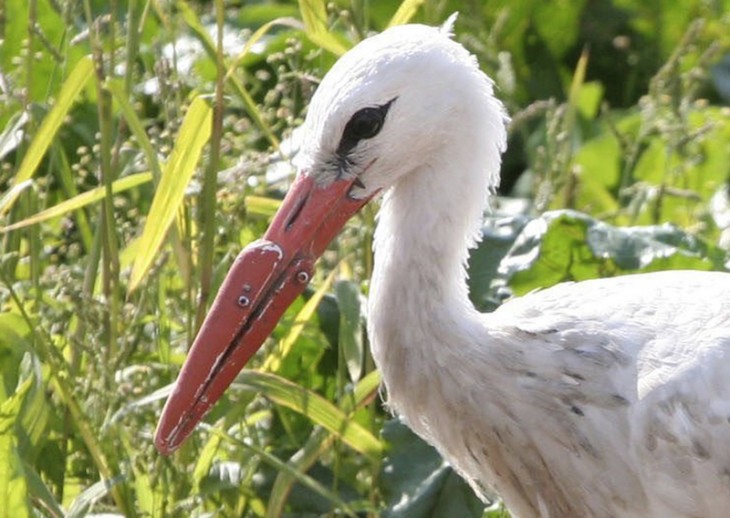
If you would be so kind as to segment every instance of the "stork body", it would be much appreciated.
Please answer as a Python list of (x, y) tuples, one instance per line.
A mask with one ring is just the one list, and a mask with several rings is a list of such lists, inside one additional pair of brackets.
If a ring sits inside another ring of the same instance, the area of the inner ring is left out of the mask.
[(730, 512), (730, 275), (720, 273), (670, 272), (566, 284), (507, 302), (492, 314), (479, 314), (468, 301), (465, 268), (469, 247), (474, 245), (489, 193), (497, 184), (507, 118), (487, 79), (468, 52), (440, 29), (408, 25), (390, 30), (364, 41), (343, 57), (323, 80), (312, 101), (305, 125), (305, 143), (297, 161), (300, 174), (263, 240), (247, 247), (233, 266), (200, 333), (161, 420), (156, 441), (162, 452), (176, 448), (258, 347), (309, 276), (312, 263), (347, 218), (378, 193), (385, 192), (375, 237), (375, 265), (369, 300), (369, 328), (373, 355), (383, 375), (389, 405), (423, 438), (434, 445), (479, 494), (495, 490), (516, 517), (726, 517)]
[(404, 245), (399, 254), (398, 265), (384, 268), (377, 249), (369, 312), (372, 351), (386, 384), (390, 406), (424, 439), (434, 445), (478, 493), (496, 490), (514, 516), (637, 517), (724, 517), (730, 509), (730, 337), (730, 283), (723, 273), (667, 272), (567, 284), (507, 302), (490, 315), (478, 314), (465, 298), (442, 298), (446, 286), (439, 286), (440, 276), (421, 276), (423, 255)]

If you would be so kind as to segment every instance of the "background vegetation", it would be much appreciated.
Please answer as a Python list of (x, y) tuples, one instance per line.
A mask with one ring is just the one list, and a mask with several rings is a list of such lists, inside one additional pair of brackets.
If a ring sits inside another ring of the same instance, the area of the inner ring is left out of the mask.
[(369, 244), (375, 207), (366, 209), (326, 254), (310, 291), (288, 311), (269, 344), (186, 445), (169, 459), (153, 449), (152, 438), (159, 411), (218, 284), (239, 248), (262, 233), (289, 181), (290, 131), (300, 123), (310, 95), (338, 55), (371, 32), (411, 20), (437, 25), (460, 10), (455, 37), (476, 54), (514, 116), (502, 188), (484, 228), (485, 241), (472, 257), (472, 296), (479, 308), (492, 309), (507, 295), (566, 280), (670, 268), (724, 269), (730, 245), (730, 70), (729, 1), (555, 0), (406, 0), (402, 5), (384, 0), (213, 2), (142, 0), (3, 0), (0, 11), (0, 517), (75, 516), (101, 512), (127, 516), (316, 516), (337, 514), (371, 516), (478, 516), (502, 513), (497, 502), (488, 512), (431, 449), (383, 411), (377, 394), (378, 378), (367, 352), (362, 312), (371, 262)]

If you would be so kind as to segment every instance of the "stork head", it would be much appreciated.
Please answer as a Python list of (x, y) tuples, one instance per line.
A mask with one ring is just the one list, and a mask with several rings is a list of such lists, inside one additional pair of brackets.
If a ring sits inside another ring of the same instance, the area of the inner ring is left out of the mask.
[(234, 262), (193, 345), (158, 425), (155, 441), (157, 448), (165, 454), (177, 448), (263, 343), (288, 305), (302, 292), (312, 275), (313, 264), (345, 222), (375, 195), (426, 165), (443, 159), (448, 150), (468, 146), (475, 149), (471, 159), (496, 162), (496, 167), (484, 166), (490, 186), (497, 184), (499, 155), (505, 143), (504, 110), (492, 95), (492, 83), (479, 69), (475, 59), (460, 45), (449, 38), (448, 29), (414, 25), (391, 28), (358, 44), (335, 64), (315, 92), (303, 127), (304, 143), (295, 161), (298, 175), (264, 237), (246, 247)]
[[(303, 129), (304, 145), (294, 162), (301, 174), (311, 175), (319, 185), (327, 185), (336, 179), (356, 179), (350, 195), (356, 198), (366, 198), (396, 182), (399, 178), (443, 156), (446, 149), (453, 149), (455, 142), (468, 142), (477, 147), (491, 146), (501, 151), (505, 144), (504, 128), (505, 114), (500, 102), (494, 98), (492, 82), (479, 68), (476, 59), (450, 38), (450, 22), (443, 28), (413, 25), (394, 27), (363, 41), (342, 57), (325, 76), (312, 99)], [(495, 187), (499, 179), (495, 172), (487, 182)]]

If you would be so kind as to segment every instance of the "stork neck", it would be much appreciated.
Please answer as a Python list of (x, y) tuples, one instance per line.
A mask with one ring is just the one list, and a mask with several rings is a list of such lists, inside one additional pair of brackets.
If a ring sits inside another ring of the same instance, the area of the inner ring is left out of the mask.
[[(501, 151), (504, 145), (504, 127), (501, 110), (487, 102), (483, 105), (472, 103), (474, 113), (460, 113), (458, 119), (469, 131), (452, 131), (411, 171), (398, 179), (385, 196), (380, 212), (374, 241), (375, 259), (369, 298), (368, 326), (373, 357), (381, 370), (392, 408), (400, 412), (413, 424), (431, 406), (429, 383), (452, 381), (458, 385), (459, 358), (468, 357), (471, 349), (478, 348), (477, 356), (484, 356), (491, 340), (491, 331), (468, 299), (466, 268), (469, 250), (480, 235), (480, 226), (490, 191), (497, 183)], [(414, 425), (422, 436), (428, 429)], [(443, 366), (451, 366), (447, 375)]]
[[(399, 181), (386, 195), (380, 212), (375, 237), (375, 262), (369, 297), (368, 326), (373, 357), (382, 373), (391, 408), (401, 413), (420, 435), (427, 434), (416, 422), (423, 421), (432, 403), (433, 385), (456, 379), (461, 357), (469, 357), (469, 350), (477, 345), (489, 343), (488, 330), (483, 327), (481, 317), (468, 298), (465, 267), (469, 247), (478, 231), (487, 193), (485, 178), (479, 178), (479, 172), (460, 168), (449, 170), (428, 167), (413, 172)], [(445, 365), (454, 369), (446, 373)]]
[(426, 296), (440, 306), (454, 304), (462, 307), (469, 304), (465, 269), (469, 254), (468, 249), (474, 245), (479, 235), (481, 220), (487, 201), (488, 191), (483, 173), (471, 173), (463, 164), (456, 164), (462, 167), (452, 173), (433, 166), (427, 166), (404, 177), (386, 194), (379, 215), (375, 238), (375, 267), (372, 290), (382, 301), (390, 293), (397, 297), (405, 290), (421, 301), (417, 306), (426, 308)]
[[(494, 170), (475, 170), (476, 165), (486, 162), (473, 161), (450, 168), (423, 167), (403, 178), (387, 193), (380, 212), (375, 238), (375, 263), (369, 298), (368, 328), (372, 355), (381, 372), (387, 395), (387, 405), (404, 418), (406, 423), (421, 437), (438, 447), (441, 454), (452, 461), (463, 460), (456, 468), (468, 477), (485, 470), (488, 482), (496, 479), (488, 464), (480, 467), (472, 462), (473, 454), (459, 438), (472, 431), (458, 428), (459, 423), (473, 423), (474, 415), (464, 416), (474, 403), (471, 390), (463, 391), (465, 361), (479, 361), (481, 367), (494, 365), (499, 343), (493, 328), (475, 309), (468, 298), (465, 267), (469, 248), (478, 234), (490, 183)], [(497, 370), (486, 368), (478, 389), (480, 394), (497, 394), (504, 379)], [(486, 413), (484, 423), (498, 422), (504, 418), (497, 406), (493, 406), (494, 414)], [(496, 154), (492, 166), (497, 167), (499, 162)]]

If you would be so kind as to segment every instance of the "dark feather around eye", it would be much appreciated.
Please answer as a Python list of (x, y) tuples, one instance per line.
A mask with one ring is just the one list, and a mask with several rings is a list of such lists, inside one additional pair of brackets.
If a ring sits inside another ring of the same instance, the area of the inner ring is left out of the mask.
[(363, 108), (354, 113), (344, 128), (343, 134), (336, 152), (341, 156), (345, 155), (350, 151), (362, 140), (370, 139), (377, 135), (381, 130), (384, 124), (386, 116), (391, 105), (395, 99), (394, 99), (383, 105)]

